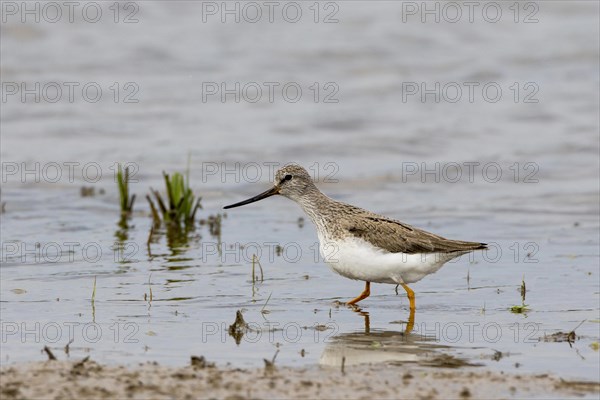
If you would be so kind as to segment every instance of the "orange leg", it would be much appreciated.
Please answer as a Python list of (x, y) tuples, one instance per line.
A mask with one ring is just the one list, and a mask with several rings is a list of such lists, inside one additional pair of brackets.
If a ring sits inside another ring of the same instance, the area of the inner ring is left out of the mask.
[(402, 286), (407, 293), (407, 294), (409, 301), (410, 311), (413, 312), (415, 311), (415, 295), (413, 290), (409, 288), (406, 284), (402, 283), (400, 285)]
[(414, 324), (415, 315), (415, 311), (411, 309), (410, 312), (409, 319), (406, 327), (405, 334), (411, 334), (409, 333), (413, 330)]
[(409, 288), (406, 284), (402, 283), (400, 285), (402, 286), (407, 293), (407, 294), (409, 301), (410, 311), (409, 320), (406, 329), (405, 333), (408, 334), (412, 331), (414, 324), (414, 318), (416, 306), (415, 305), (415, 295), (413, 290)]
[(370, 296), (370, 282), (366, 282), (366, 285), (364, 290), (359, 296), (352, 300), (346, 303), (348, 305), (354, 305), (360, 301)]

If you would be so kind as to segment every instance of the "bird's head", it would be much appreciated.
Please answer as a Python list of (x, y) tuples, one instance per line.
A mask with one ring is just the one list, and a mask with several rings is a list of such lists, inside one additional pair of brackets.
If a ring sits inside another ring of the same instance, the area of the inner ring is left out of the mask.
[(225, 206), (224, 209), (228, 209), (245, 205), (261, 200), (274, 195), (281, 195), (290, 199), (297, 201), (311, 188), (315, 186), (309, 173), (302, 167), (296, 164), (290, 164), (281, 168), (275, 173), (274, 186), (268, 190), (251, 198), (231, 205)]

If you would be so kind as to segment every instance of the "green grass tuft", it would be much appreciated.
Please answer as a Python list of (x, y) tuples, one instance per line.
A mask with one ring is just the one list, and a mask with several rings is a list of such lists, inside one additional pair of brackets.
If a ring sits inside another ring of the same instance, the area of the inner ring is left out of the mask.
[(131, 213), (133, 209), (133, 205), (135, 200), (135, 194), (130, 197), (129, 194), (129, 180), (130, 178), (129, 167), (126, 167), (124, 171), (121, 165), (119, 163), (117, 174), (117, 182), (119, 191), (121, 212), (123, 215), (127, 215)]
[(189, 225), (194, 223), (196, 213), (199, 208), (202, 208), (201, 203), (201, 197), (196, 198), (189, 186), (189, 174), (186, 174), (185, 180), (181, 173), (176, 172), (171, 176), (163, 172), (165, 183), (167, 197), (167, 201), (164, 201), (162, 196), (157, 190), (151, 189), (152, 194), (157, 205), (155, 205), (150, 195), (146, 196), (151, 208), (152, 215), (156, 225), (162, 222), (178, 225), (184, 224)]

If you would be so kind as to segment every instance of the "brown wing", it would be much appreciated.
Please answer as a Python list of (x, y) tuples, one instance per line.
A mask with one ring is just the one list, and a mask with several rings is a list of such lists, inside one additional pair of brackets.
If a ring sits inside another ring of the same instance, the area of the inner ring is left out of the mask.
[(483, 243), (451, 240), (442, 237), (413, 227), (404, 223), (373, 214), (368, 214), (348, 222), (345, 228), (351, 235), (360, 238), (388, 251), (394, 253), (400, 252), (409, 254), (420, 253), (437, 253), (466, 252), (478, 249), (485, 249), (487, 244)]

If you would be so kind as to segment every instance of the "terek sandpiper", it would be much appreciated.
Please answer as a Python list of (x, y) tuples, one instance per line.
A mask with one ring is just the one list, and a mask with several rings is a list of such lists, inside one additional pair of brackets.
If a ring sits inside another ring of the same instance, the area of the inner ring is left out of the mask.
[(274, 187), (249, 199), (223, 207), (228, 209), (252, 203), (274, 195), (282, 195), (298, 203), (316, 226), (322, 257), (335, 272), (345, 277), (366, 282), (365, 290), (357, 297), (346, 303), (352, 306), (370, 296), (370, 282), (401, 285), (407, 293), (410, 305), (411, 316), (414, 316), (415, 304), (414, 292), (406, 285), (415, 282), (437, 271), (448, 261), (468, 252), (487, 248), (485, 243), (451, 240), (416, 228), (399, 221), (347, 204), (329, 198), (317, 188), (308, 172), (299, 165), (291, 164), (276, 171)]

